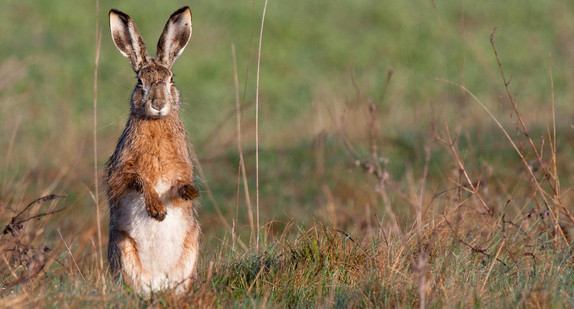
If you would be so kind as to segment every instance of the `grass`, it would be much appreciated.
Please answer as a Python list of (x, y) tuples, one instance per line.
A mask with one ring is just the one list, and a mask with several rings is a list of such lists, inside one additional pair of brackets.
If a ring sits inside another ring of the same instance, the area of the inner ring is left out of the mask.
[[(9, 228), (0, 237), (0, 303), (2, 307), (158, 306), (163, 307), (568, 307), (574, 305), (574, 259), (571, 247), (574, 173), (571, 120), (574, 76), (571, 72), (574, 8), (571, 4), (516, 0), (502, 2), (356, 1), (334, 5), (328, 1), (269, 1), (262, 44), (259, 90), (259, 147), (255, 147), (255, 109), (258, 36), (264, 1), (208, 2), (164, 4), (129, 0), (117, 7), (133, 16), (151, 51), (169, 13), (181, 5), (192, 6), (194, 32), (191, 43), (173, 68), (184, 103), (183, 119), (205, 173), (200, 220), (204, 236), (197, 279), (189, 294), (179, 297), (167, 292), (157, 294), (149, 303), (135, 296), (128, 287), (113, 281), (100, 261), (97, 224), (94, 207), (94, 163), (100, 175), (127, 118), (129, 95), (135, 79), (127, 61), (115, 50), (107, 30), (107, 13), (112, 1), (88, 2), (7, 0), (0, 11), (0, 154), (0, 226)], [(96, 18), (103, 33), (98, 73), (97, 158), (94, 162), (92, 111)], [(252, 206), (256, 207), (256, 151), (259, 157), (260, 241), (255, 242), (239, 164), (242, 155)], [(240, 104), (245, 104), (241, 122), (242, 154), (237, 150), (235, 73)], [(108, 225), (105, 198), (100, 195), (104, 248)], [(34, 200), (54, 193), (67, 198), (34, 203), (19, 216), (15, 216)], [(488, 39), (494, 26), (498, 60)], [(508, 94), (497, 60), (510, 84)], [(207, 183), (215, 199), (208, 198)], [(507, 136), (493, 120), (499, 121)]]

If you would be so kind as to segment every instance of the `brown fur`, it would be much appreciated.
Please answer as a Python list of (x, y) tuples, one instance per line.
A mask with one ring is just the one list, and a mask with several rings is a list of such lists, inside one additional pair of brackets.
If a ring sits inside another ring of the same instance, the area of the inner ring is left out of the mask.
[(199, 195), (193, 184), (193, 165), (191, 161), (184, 129), (178, 117), (179, 113), (175, 112), (165, 118), (150, 120), (137, 118), (137, 115), (132, 115), (120, 139), (117, 147), (108, 164), (106, 176), (106, 181), (108, 185), (108, 194), (111, 208), (117, 207), (119, 200), (130, 190), (135, 190), (142, 193), (145, 199), (148, 213), (160, 221), (165, 217), (165, 207), (152, 185), (156, 183), (163, 177), (171, 176), (173, 192), (168, 198), (192, 200)]

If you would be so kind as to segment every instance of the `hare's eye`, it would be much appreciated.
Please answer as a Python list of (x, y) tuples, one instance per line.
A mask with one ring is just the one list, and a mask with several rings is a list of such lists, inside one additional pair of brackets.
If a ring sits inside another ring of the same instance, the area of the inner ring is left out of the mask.
[(173, 84), (173, 76), (171, 76), (170, 80), (170, 84)]
[(137, 84), (140, 85), (144, 84), (143, 83), (141, 79), (139, 77), (137, 80)]

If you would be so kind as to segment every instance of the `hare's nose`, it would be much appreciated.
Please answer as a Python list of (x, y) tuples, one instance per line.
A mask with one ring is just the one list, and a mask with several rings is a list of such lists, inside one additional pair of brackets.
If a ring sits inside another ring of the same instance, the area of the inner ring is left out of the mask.
[(152, 99), (151, 107), (156, 110), (159, 111), (161, 111), (164, 106), (165, 106), (166, 102), (165, 100), (159, 99), (154, 99), (153, 101)]

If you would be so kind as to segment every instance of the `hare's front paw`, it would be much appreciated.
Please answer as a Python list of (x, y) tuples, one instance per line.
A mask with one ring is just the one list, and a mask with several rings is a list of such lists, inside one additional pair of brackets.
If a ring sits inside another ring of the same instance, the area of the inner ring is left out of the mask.
[(200, 196), (199, 192), (195, 186), (188, 184), (186, 184), (181, 187), (178, 192), (181, 198), (187, 200), (192, 200)]
[(157, 220), (158, 221), (163, 221), (165, 218), (167, 214), (166, 208), (162, 201), (161, 201), (158, 196), (157, 198), (151, 198), (146, 201), (146, 210), (149, 216)]

